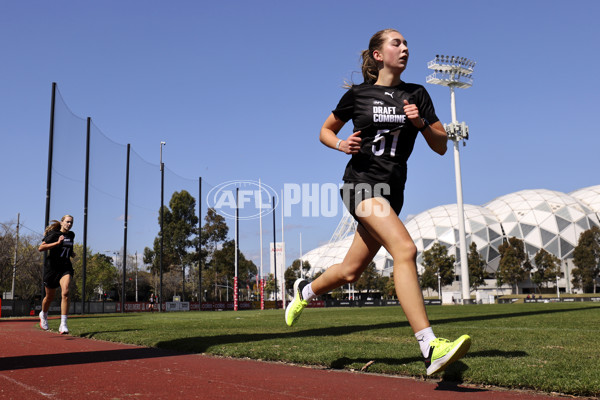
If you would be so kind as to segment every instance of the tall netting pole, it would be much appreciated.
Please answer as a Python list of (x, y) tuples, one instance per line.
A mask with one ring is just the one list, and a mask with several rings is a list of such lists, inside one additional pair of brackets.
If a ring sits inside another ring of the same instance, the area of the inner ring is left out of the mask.
[(235, 225), (235, 234), (234, 243), (235, 241), (234, 249), (235, 253), (234, 258), (234, 266), (235, 270), (234, 279), (234, 310), (237, 311), (238, 309), (238, 303), (239, 299), (238, 295), (239, 293), (238, 280), (239, 260), (238, 256), (239, 236), (239, 188), (236, 188), (236, 202)]
[(90, 152), (91, 122), (91, 118), (87, 117), (86, 144), (85, 178), (84, 199), (84, 209), (83, 232), (83, 244), (82, 267), (82, 282), (81, 305), (81, 314), (85, 314), (86, 286), (86, 278), (87, 256), (87, 238), (88, 216), (89, 183)]
[(163, 224), (164, 192), (164, 164), (162, 160), (162, 147), (167, 143), (162, 141), (161, 140), (160, 147), (160, 160), (161, 182), (161, 189), (160, 212), (160, 269), (159, 296), (160, 294), (159, 303), (159, 312), (162, 312), (163, 296), (163, 249), (164, 243), (163, 236)]
[(261, 180), (259, 179), (259, 223), (259, 233), (260, 255), (260, 271), (258, 275), (260, 276), (260, 281), (259, 286), (260, 294), (261, 310), (264, 310), (264, 285), (263, 262), (263, 241), (262, 237), (263, 232), (262, 225), (262, 191)]
[(128, 208), (129, 184), (130, 157), (130, 144), (127, 144), (126, 171), (125, 203), (124, 218), (124, 235), (123, 254), (122, 258), (123, 262), (122, 272), (123, 276), (122, 282), (121, 305), (121, 313), (125, 313), (125, 308), (126, 292), (125, 288), (126, 284), (126, 277), (127, 255), (127, 248)]
[(199, 311), (203, 310), (202, 309), (202, 302), (203, 298), (202, 285), (202, 243), (201, 245), (202, 221), (201, 217), (202, 215), (202, 179), (203, 178), (199, 177), (199, 183), (198, 206), (198, 246), (197, 246), (199, 269), (198, 273), (199, 275), (199, 292), (198, 296), (199, 306)]
[[(50, 123), (49, 134), (48, 159), (47, 176), (46, 199), (45, 211), (44, 230), (49, 225), (50, 215), (51, 186), (52, 178), (53, 149), (54, 137), (54, 124), (55, 110), (56, 88), (56, 82), (52, 82), (51, 107)], [(41, 292), (42, 300), (45, 296), (45, 290), (43, 282), (43, 271), (42, 276)], [(44, 252), (43, 257), (44, 266), (47, 258), (47, 252)]]
[(275, 294), (275, 309), (278, 309), (278, 292), (277, 271), (277, 262), (276, 258), (277, 254), (276, 229), (275, 206), (275, 198), (273, 195), (272, 199), (273, 221), (273, 264), (274, 272)]

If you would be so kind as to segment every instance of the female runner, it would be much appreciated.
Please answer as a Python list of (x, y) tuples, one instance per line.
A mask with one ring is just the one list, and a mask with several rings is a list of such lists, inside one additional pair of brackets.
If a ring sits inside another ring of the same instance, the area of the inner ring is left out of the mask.
[(44, 233), (44, 239), (38, 249), (40, 251), (49, 251), (48, 255), (45, 262), (43, 280), (45, 288), (45, 296), (42, 302), (42, 309), (40, 313), (40, 327), (44, 330), (48, 330), (48, 323), (47, 316), (50, 305), (55, 296), (56, 288), (61, 287), (61, 322), (59, 328), (59, 334), (68, 334), (67, 319), (69, 304), (69, 291), (74, 272), (71, 262), (71, 257), (75, 257), (73, 250), (74, 239), (75, 235), (71, 230), (73, 223), (73, 217), (70, 215), (64, 215), (60, 221), (53, 221), (46, 229)]
[[(324, 145), (351, 155), (343, 176), (344, 184), (340, 192), (345, 205), (359, 224), (353, 241), (342, 263), (331, 266), (312, 283), (299, 278), (294, 285), (294, 298), (286, 309), (285, 319), (288, 326), (295, 324), (306, 305), (312, 298), (357, 280), (383, 245), (394, 260), (393, 275), (397, 297), (421, 348), (428, 375), (444, 370), (448, 365), (462, 357), (469, 350), (471, 339), (467, 334), (452, 342), (435, 336), (429, 322), (419, 284), (416, 263), (416, 247), (406, 228), (398, 217), (403, 204), (408, 159), (413, 149), (417, 134), (421, 133), (432, 150), (441, 155), (447, 151), (447, 135), (435, 112), (431, 99), (423, 86), (401, 81), (401, 75), (407, 65), (409, 54), (406, 39), (395, 29), (387, 29), (376, 33), (370, 40), (369, 49), (362, 52), (362, 70), (364, 83), (350, 86), (321, 128), (320, 140)], [(347, 121), (352, 120), (355, 130), (345, 141), (336, 136)]]

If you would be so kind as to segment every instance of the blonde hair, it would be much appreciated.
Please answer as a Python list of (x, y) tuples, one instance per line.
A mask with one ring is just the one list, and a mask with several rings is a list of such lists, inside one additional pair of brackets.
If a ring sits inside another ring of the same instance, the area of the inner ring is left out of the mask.
[(60, 231), (61, 227), (61, 223), (65, 218), (69, 217), (73, 218), (73, 216), (68, 214), (62, 217), (60, 221), (54, 220), (50, 221), (51, 223), (46, 228), (44, 232), (44, 236), (48, 236), (46, 235), (51, 231)]

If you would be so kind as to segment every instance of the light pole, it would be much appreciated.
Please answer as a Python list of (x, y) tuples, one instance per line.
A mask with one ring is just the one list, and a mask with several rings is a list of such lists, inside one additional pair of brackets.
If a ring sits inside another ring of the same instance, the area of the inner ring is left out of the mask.
[(278, 299), (277, 296), (278, 292), (277, 279), (277, 262), (276, 257), (277, 253), (276, 238), (276, 232), (275, 209), (275, 198), (276, 197), (272, 196), (273, 221), (273, 266), (274, 270), (275, 288), (275, 309), (278, 309), (278, 305), (277, 303)]
[[(111, 260), (117, 272), (119, 271), (120, 264), (119, 263), (119, 257), (120, 253), (116, 251), (110, 250), (104, 250), (103, 253), (108, 256)], [(104, 302), (104, 289), (102, 286), (102, 298)]]
[(441, 284), (441, 279), (440, 268), (438, 265), (438, 272), (437, 276), (438, 284), (438, 292), (439, 298), (441, 301), (442, 297)]
[[(443, 55), (436, 55), (435, 59), (428, 63), (428, 68), (434, 70), (433, 74), (427, 76), (426, 81), (427, 83), (440, 85), (449, 87), (451, 96), (451, 111), (452, 123), (443, 125), (449, 137), (448, 138), (454, 142), (454, 152), (456, 183), (459, 231), (462, 299), (463, 304), (471, 304), (466, 239), (464, 213), (459, 147), (459, 142), (464, 139), (468, 140), (468, 127), (465, 122), (458, 123), (456, 115), (455, 94), (455, 88), (467, 88), (471, 87), (473, 82), (472, 75), (476, 62), (463, 57), (459, 57)], [(463, 141), (463, 146), (467, 143)]]
[(138, 267), (137, 254), (137, 250), (135, 253), (135, 301), (138, 302)]
[(162, 153), (163, 147), (167, 143), (161, 140), (160, 145), (160, 160), (161, 182), (161, 193), (160, 216), (160, 269), (159, 292), (159, 312), (162, 312), (163, 296), (163, 247), (164, 243), (163, 238), (163, 218), (164, 196), (164, 164), (162, 158)]
[(16, 235), (16, 241), (14, 255), (14, 259), (12, 279), (11, 293), (11, 297), (13, 309), (13, 316), (14, 314), (15, 309), (16, 309), (14, 304), (15, 296), (15, 290), (16, 272), (18, 259), (19, 237), (20, 216), (19, 212), (17, 216)]

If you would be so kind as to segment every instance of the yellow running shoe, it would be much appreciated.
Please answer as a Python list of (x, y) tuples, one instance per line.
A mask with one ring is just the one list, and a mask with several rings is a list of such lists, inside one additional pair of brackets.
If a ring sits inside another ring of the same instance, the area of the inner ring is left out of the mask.
[(427, 375), (431, 375), (435, 373), (443, 371), (447, 366), (461, 358), (466, 354), (470, 347), (471, 343), (471, 338), (467, 335), (463, 335), (453, 342), (446, 339), (438, 338), (435, 339), (430, 342), (430, 349), (429, 356), (424, 360), (427, 368)]
[(295, 281), (294, 286), (294, 299), (290, 302), (286, 308), (285, 317), (285, 321), (288, 326), (294, 325), (300, 316), (304, 308), (307, 306), (308, 302), (302, 298), (302, 290), (309, 282), (305, 280), (300, 278)]

